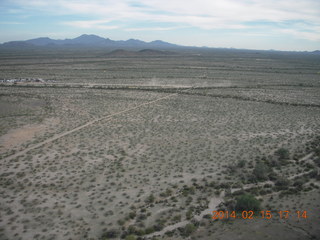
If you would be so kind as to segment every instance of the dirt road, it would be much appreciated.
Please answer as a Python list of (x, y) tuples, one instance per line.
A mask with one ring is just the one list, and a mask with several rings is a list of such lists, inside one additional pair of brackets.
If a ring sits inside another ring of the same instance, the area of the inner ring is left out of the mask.
[(170, 98), (179, 94), (180, 93), (174, 93), (148, 102), (146, 102), (138, 105), (118, 112), (105, 116), (92, 120), (82, 125), (70, 130), (56, 135), (41, 142), (26, 148), (23, 150), (16, 153), (12, 155), (10, 155), (1, 159), (3, 161), (9, 161), (30, 151), (31, 150), (38, 148), (44, 145), (52, 142), (70, 134), (76, 132), (80, 130), (96, 123), (100, 121), (106, 120), (106, 121), (110, 120), (115, 116), (117, 116), (130, 111), (140, 108), (144, 106), (153, 104), (162, 100)]

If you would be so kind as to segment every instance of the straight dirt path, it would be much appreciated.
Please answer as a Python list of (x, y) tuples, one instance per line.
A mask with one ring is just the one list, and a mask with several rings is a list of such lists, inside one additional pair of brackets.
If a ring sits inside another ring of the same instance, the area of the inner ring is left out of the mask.
[(30, 151), (31, 150), (38, 148), (46, 144), (50, 143), (63, 137), (78, 131), (96, 123), (103, 120), (110, 120), (115, 116), (120, 115), (127, 112), (132, 111), (139, 108), (144, 106), (153, 104), (162, 100), (170, 98), (174, 96), (176, 96), (180, 93), (174, 93), (148, 102), (146, 102), (138, 105), (118, 112), (105, 116), (92, 120), (86, 123), (68, 131), (58, 134), (41, 142), (26, 148), (21, 151), (18, 152), (3, 158), (2, 157), (2, 161), (9, 161)]

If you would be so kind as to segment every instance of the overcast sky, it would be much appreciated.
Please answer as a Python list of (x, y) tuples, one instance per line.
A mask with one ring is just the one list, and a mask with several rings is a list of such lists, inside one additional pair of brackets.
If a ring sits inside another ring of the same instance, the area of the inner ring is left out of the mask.
[(0, 0), (0, 42), (15, 40), (25, 40), (33, 38), (47, 36), (54, 39), (74, 38), (82, 34), (94, 34), (115, 40), (126, 40), (132, 38), (148, 41), (161, 40), (183, 45), (198, 46), (257, 49), (295, 50), (299, 51), (320, 49), (320, 0), (82, 0)]

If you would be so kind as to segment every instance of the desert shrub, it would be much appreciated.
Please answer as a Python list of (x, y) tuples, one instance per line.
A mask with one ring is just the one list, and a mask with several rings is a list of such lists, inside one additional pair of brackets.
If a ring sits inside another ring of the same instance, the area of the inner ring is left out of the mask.
[(280, 166), (280, 162), (276, 159), (271, 159), (268, 161), (268, 165), (271, 167), (279, 167)]
[(125, 239), (126, 240), (136, 240), (137, 239), (135, 235), (127, 235)]
[(259, 188), (261, 187), (253, 187), (249, 189), (247, 189), (247, 192), (252, 194), (253, 195), (258, 195), (261, 189)]
[(310, 170), (315, 168), (315, 166), (311, 163), (307, 162), (305, 165), (306, 169)]
[(236, 203), (235, 207), (236, 211), (256, 211), (260, 210), (260, 201), (256, 199), (253, 195), (249, 194), (243, 194), (236, 199)]
[(129, 215), (130, 220), (131, 219), (134, 219), (136, 216), (136, 212), (132, 211), (134, 212), (130, 212)]
[(154, 202), (155, 198), (153, 194), (152, 194), (150, 195), (149, 195), (145, 201), (146, 203), (150, 203), (149, 204)]
[(298, 188), (302, 188), (304, 183), (307, 181), (304, 179), (298, 179), (294, 181), (293, 186), (297, 187)]
[(180, 230), (180, 234), (185, 237), (187, 237), (191, 235), (196, 229), (196, 226), (194, 224), (190, 223), (188, 224), (183, 228), (179, 229)]
[(265, 164), (261, 162), (258, 162), (253, 170), (253, 172), (252, 172), (255, 177), (258, 181), (263, 181), (268, 180), (268, 175), (271, 171), (271, 169)]
[(137, 229), (136, 228), (135, 226), (131, 225), (128, 227), (128, 233), (131, 234), (135, 234)]
[(137, 221), (142, 221), (146, 219), (147, 217), (147, 215), (145, 214), (139, 214), (137, 217)]
[(149, 227), (145, 229), (145, 234), (150, 234), (154, 232), (155, 231), (154, 227)]
[(186, 198), (186, 205), (190, 205), (193, 199), (191, 196), (188, 196), (187, 200)]
[(180, 214), (175, 216), (174, 216), (172, 220), (175, 222), (177, 222), (181, 221), (181, 215)]
[(165, 192), (160, 193), (160, 196), (163, 197), (167, 197), (171, 195), (172, 194), (172, 190), (168, 188)]
[(228, 169), (230, 174), (235, 173), (237, 169), (237, 166), (233, 164), (231, 164), (227, 166)]
[(320, 157), (316, 157), (318, 158), (314, 158), (314, 160), (313, 160), (315, 164), (319, 167), (320, 167)]
[(232, 193), (232, 196), (239, 196), (244, 194), (246, 192), (242, 189), (238, 190), (237, 190)]
[(117, 238), (119, 234), (119, 231), (115, 229), (110, 229), (112, 230), (109, 230), (102, 235), (102, 239), (104, 240), (105, 239), (113, 238)]
[(289, 156), (289, 152), (288, 150), (284, 148), (282, 148), (278, 149), (275, 153), (276, 156), (278, 156), (279, 160), (285, 161), (285, 160), (289, 159), (290, 155)]
[(173, 237), (174, 235), (174, 231), (168, 231), (164, 234), (169, 237)]
[(190, 208), (186, 213), (186, 219), (189, 220), (192, 218), (192, 214), (193, 212)]
[(296, 195), (299, 191), (298, 189), (290, 188), (288, 190), (282, 191), (279, 195), (280, 199), (281, 198), (287, 195)]
[(183, 196), (188, 196), (188, 194), (194, 194), (195, 192), (195, 188), (193, 186), (189, 187), (188, 186), (184, 186), (183, 190), (182, 191)]
[(317, 157), (320, 158), (320, 147), (319, 147), (314, 150)]
[(131, 225), (129, 226), (127, 231), (129, 235), (136, 235), (140, 236), (145, 234), (145, 232), (141, 229), (138, 228), (133, 225)]
[(214, 181), (212, 181), (207, 185), (210, 187), (215, 188), (217, 185), (218, 184)]
[(231, 210), (229, 211), (234, 211), (235, 210), (235, 206), (236, 202), (234, 199), (232, 199), (225, 202), (226, 209)]
[(274, 181), (278, 178), (278, 176), (275, 172), (271, 171), (268, 175), (269, 180)]
[(283, 190), (287, 188), (289, 186), (290, 182), (289, 180), (283, 177), (278, 177), (275, 183), (275, 187), (276, 186), (278, 190)]
[(259, 192), (260, 195), (264, 195), (272, 193), (272, 190), (270, 189), (261, 189)]
[(318, 172), (319, 171), (315, 169), (313, 170), (307, 175), (311, 178), (316, 178), (317, 179), (319, 177)]
[(117, 222), (120, 226), (124, 225), (125, 221), (121, 219), (120, 218)]
[(157, 218), (156, 223), (153, 227), (155, 230), (156, 231), (160, 231), (164, 228), (166, 221), (166, 219), (158, 219)]
[(243, 168), (245, 166), (246, 162), (245, 160), (239, 160), (237, 164), (238, 169), (239, 168)]
[(220, 188), (230, 188), (231, 184), (228, 182), (224, 182), (222, 183), (217, 187)]
[(272, 186), (272, 184), (266, 183), (266, 185), (265, 183), (263, 187), (266, 188), (271, 188)]

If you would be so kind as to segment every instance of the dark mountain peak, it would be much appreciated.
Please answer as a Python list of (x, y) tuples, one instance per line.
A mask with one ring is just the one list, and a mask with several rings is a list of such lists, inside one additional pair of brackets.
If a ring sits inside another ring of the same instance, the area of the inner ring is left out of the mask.
[(146, 42), (136, 39), (129, 39), (125, 42), (135, 42), (144, 43)]
[(51, 41), (52, 39), (48, 37), (38, 37), (40, 38), (36, 38), (32, 40), (43, 40), (43, 41), (47, 40)]
[(149, 43), (158, 43), (156, 44), (161, 43), (168, 43), (161, 40), (155, 40)]
[(176, 44), (172, 44), (161, 40), (156, 40), (149, 43), (154, 44), (160, 44), (169, 45), (167, 44), (171, 45), (175, 45)]
[(102, 43), (106, 41), (106, 39), (98, 36), (96, 35), (90, 34), (92, 35), (84, 34), (76, 38), (70, 40), (74, 42), (74, 43), (83, 44), (93, 44)]
[(79, 39), (83, 40), (86, 39), (91, 40), (98, 39), (102, 40), (101, 39), (105, 40), (105, 39), (99, 36), (92, 34), (82, 34), (82, 35), (73, 39), (74, 40), (81, 40)]
[(121, 43), (125, 46), (134, 47), (142, 47), (146, 45), (147, 43), (143, 41), (136, 39), (130, 39), (128, 40), (127, 40)]
[(150, 46), (158, 48), (159, 47), (170, 48), (175, 47), (179, 47), (179, 45), (173, 44), (166, 42), (165, 42), (161, 40), (156, 40), (149, 43)]

